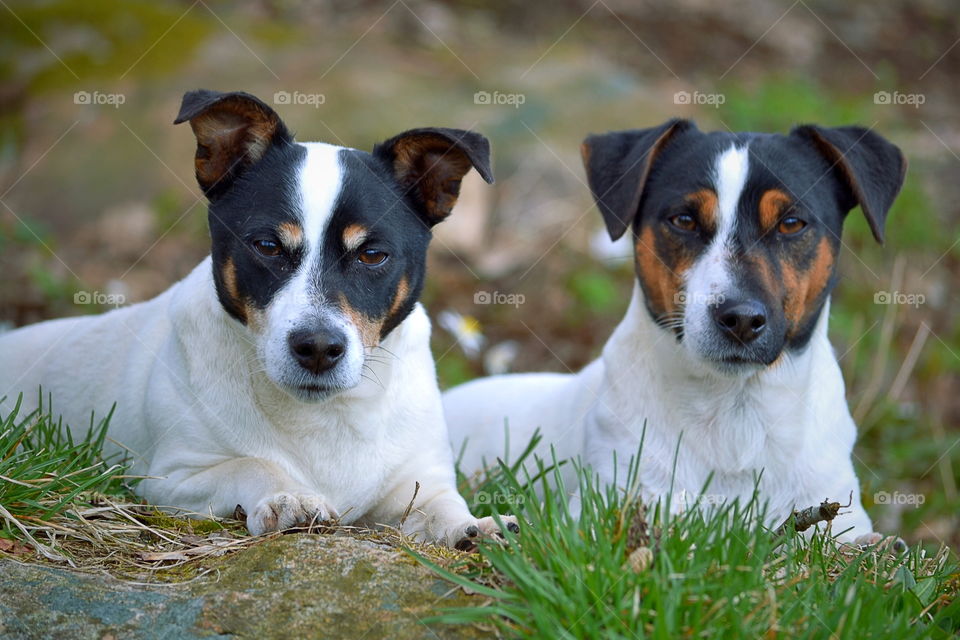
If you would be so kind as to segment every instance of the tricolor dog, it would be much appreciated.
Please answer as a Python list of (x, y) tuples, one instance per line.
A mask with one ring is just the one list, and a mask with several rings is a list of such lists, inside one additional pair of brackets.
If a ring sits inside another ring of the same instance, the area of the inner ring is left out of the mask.
[(451, 214), (463, 176), (473, 167), (491, 183), (488, 140), (474, 132), (440, 128), (413, 129), (375, 146), (372, 153), (327, 144), (297, 142), (275, 112), (258, 98), (242, 93), (187, 92), (175, 123), (189, 122), (197, 139), (196, 177), (208, 200), (212, 253), (184, 279), (153, 300), (97, 316), (55, 320), (13, 331), (0, 338), (0, 390), (9, 411), (18, 392), (35, 405), (39, 385), (53, 396), (54, 408), (73, 428), (88, 426), (92, 410), (102, 415), (117, 403), (108, 436), (135, 463), (130, 473), (148, 476), (136, 489), (150, 502), (226, 517), (242, 506), (253, 535), (334, 517), (345, 523), (398, 526), (419, 485), (416, 501), (402, 525), (405, 533), (467, 549), (483, 534), (499, 533), (492, 519), (474, 519), (456, 489), (453, 462), (429, 345), (430, 321), (417, 300), (424, 282), (426, 254), (432, 226)]
[[(550, 444), (561, 458), (580, 457), (606, 483), (625, 482), (628, 462), (638, 449), (645, 427), (638, 482), (645, 500), (657, 500), (672, 489), (676, 506), (706, 490), (710, 499), (750, 498), (759, 479), (760, 498), (768, 503), (770, 521), (780, 520), (793, 509), (815, 505), (827, 498), (844, 503), (852, 493), (853, 502), (832, 525), (847, 540), (872, 534), (872, 525), (860, 502), (858, 481), (850, 459), (857, 431), (846, 404), (841, 371), (827, 335), (830, 293), (836, 281), (843, 219), (859, 204), (877, 241), (882, 241), (886, 215), (904, 180), (905, 160), (897, 148), (872, 131), (858, 127), (799, 126), (788, 134), (701, 132), (688, 120), (672, 120), (658, 127), (589, 136), (581, 147), (589, 184), (610, 236), (615, 240), (629, 232), (634, 243), (636, 280), (627, 315), (604, 347), (601, 357), (576, 375), (530, 374), (500, 376), (472, 382), (448, 391), (443, 401), (455, 451), (465, 442), (464, 471), (474, 471), (504, 455), (515, 457), (538, 426), (545, 436), (538, 455), (549, 460)], [(511, 451), (504, 451), (504, 419), (509, 423)]]

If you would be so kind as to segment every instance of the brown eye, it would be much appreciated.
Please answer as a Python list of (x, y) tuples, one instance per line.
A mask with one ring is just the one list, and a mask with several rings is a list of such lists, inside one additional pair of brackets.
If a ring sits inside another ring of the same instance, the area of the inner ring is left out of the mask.
[(797, 233), (806, 227), (807, 223), (799, 218), (793, 216), (789, 216), (780, 221), (778, 228), (779, 233), (785, 235), (791, 235)]
[(254, 249), (261, 255), (265, 257), (275, 257), (281, 254), (281, 247), (278, 242), (271, 240), (257, 240), (253, 242)]
[(681, 230), (690, 232), (698, 230), (698, 225), (696, 221), (692, 216), (685, 214), (679, 214), (681, 215), (676, 215), (669, 218), (669, 222), (675, 227)]
[(384, 252), (373, 249), (368, 249), (361, 251), (358, 255), (358, 261), (369, 266), (375, 266), (383, 263), (387, 259), (388, 255)]

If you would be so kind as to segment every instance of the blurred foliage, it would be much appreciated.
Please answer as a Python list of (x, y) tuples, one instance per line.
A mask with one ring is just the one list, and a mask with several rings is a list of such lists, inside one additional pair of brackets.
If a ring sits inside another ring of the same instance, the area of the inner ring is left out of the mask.
[[(877, 374), (882, 388), (861, 422), (862, 436), (857, 452), (865, 493), (907, 486), (929, 497), (923, 506), (903, 512), (901, 534), (930, 538), (944, 531), (958, 543), (956, 508), (960, 447), (952, 447), (960, 418), (959, 200), (956, 158), (929, 133), (954, 127), (956, 52), (945, 56), (920, 88), (930, 93), (924, 111), (873, 104), (873, 91), (918, 86), (917, 79), (956, 40), (955, 10), (947, 3), (809, 1), (790, 10), (781, 24), (808, 28), (790, 44), (775, 30), (761, 39), (753, 15), (773, 10), (767, 5), (747, 6), (740, 17), (726, 4), (652, 2), (610, 8), (576, 0), (541, 5), (513, 0), (493, 5), (464, 1), (387, 4), (264, 0), (249, 3), (119, 0), (20, 2), (0, 8), (0, 148), (0, 272), (0, 321), (21, 322), (98, 310), (69, 304), (78, 289), (98, 289), (119, 276), (135, 299), (154, 295), (191, 269), (204, 254), (207, 239), (205, 205), (192, 178), (193, 136), (170, 126), (182, 91), (189, 88), (245, 89), (268, 99), (274, 91), (323, 92), (327, 101), (319, 107), (289, 105), (281, 114), (302, 139), (318, 139), (363, 148), (404, 128), (433, 124), (474, 128), (491, 137), (497, 181), (489, 216), (508, 231), (497, 238), (529, 234), (545, 254), (509, 269), (488, 274), (465, 255), (454, 258), (437, 242), (423, 302), (433, 314), (447, 308), (478, 317), (491, 348), (512, 340), (521, 346), (513, 369), (574, 371), (595, 358), (626, 309), (633, 282), (632, 264), (599, 259), (585, 250), (600, 217), (588, 210), (567, 228), (520, 228), (530, 206), (566, 202), (578, 213), (590, 205), (577, 152), (584, 133), (652, 125), (674, 116), (693, 117), (703, 129), (784, 131), (801, 122), (871, 125), (906, 148), (911, 162), (906, 184), (889, 216), (886, 247), (876, 245), (859, 210), (851, 213), (845, 228), (840, 282), (833, 299), (831, 329), (854, 406)], [(482, 358), (468, 358), (445, 330), (435, 326), (433, 337), (439, 378), (445, 388), (485, 373)], [(891, 289), (895, 256), (907, 261), (905, 291), (923, 286), (932, 301), (921, 308), (898, 310), (891, 332), (881, 331), (888, 308), (873, 303), (875, 291)], [(901, 399), (885, 395), (922, 323), (932, 328)], [(79, 107), (70, 99), (77, 90), (121, 91), (127, 100), (121, 109)], [(141, 204), (152, 218), (143, 229), (123, 230), (123, 214), (102, 222), (111, 206)], [(719, 108), (675, 105), (672, 99), (678, 88), (725, 94)], [(472, 99), (477, 90), (524, 93), (520, 108), (478, 106)], [(479, 289), (524, 294), (522, 306), (472, 304)], [(863, 38), (893, 29), (898, 37)]]
[[(210, 32), (211, 26), (200, 5), (187, 12), (186, 6), (176, 2), (153, 2), (146, 0), (93, 0), (86, 2), (63, 0), (40, 2), (24, 1), (10, 3), (8, 14), (0, 23), (0, 80), (32, 95), (46, 91), (58, 91), (81, 81), (116, 80), (140, 83), (154, 75), (173, 71), (188, 62), (196, 48)], [(172, 38), (177, 46), (153, 47), (175, 26), (177, 31)], [(56, 53), (47, 49), (47, 43), (57, 44)]]

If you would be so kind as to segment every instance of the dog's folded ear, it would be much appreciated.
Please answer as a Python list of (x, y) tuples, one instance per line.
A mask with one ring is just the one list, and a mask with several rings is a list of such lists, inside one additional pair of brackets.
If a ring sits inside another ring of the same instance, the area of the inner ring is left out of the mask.
[(243, 92), (224, 93), (207, 90), (198, 90), (185, 93), (175, 125), (189, 120), (197, 141), (195, 162), (197, 182), (211, 201), (224, 192), (238, 175), (261, 159), (271, 144), (291, 142), (292, 137), (279, 117), (269, 106), (254, 96)]
[(829, 128), (812, 125), (803, 125), (792, 129), (791, 135), (798, 136), (811, 142), (815, 148), (830, 164), (840, 181), (843, 189), (840, 198), (841, 207), (847, 212), (859, 204), (878, 243), (883, 243), (885, 222), (889, 209), (903, 185), (907, 163), (900, 149), (869, 129), (856, 126), (848, 126)]
[(459, 195), (461, 180), (472, 166), (488, 184), (494, 182), (490, 166), (490, 144), (484, 136), (471, 131), (443, 128), (421, 128), (404, 132), (375, 146), (372, 154), (385, 160), (392, 169), (394, 175), (403, 190), (411, 195), (419, 206), (427, 223), (431, 226), (441, 221), (449, 215)]
[(636, 130), (616, 131), (587, 137), (581, 145), (581, 153), (590, 189), (612, 240), (618, 240), (632, 224), (639, 210), (645, 184), (657, 158), (677, 135), (688, 130), (696, 130), (696, 126), (691, 120), (673, 119), (657, 127)]

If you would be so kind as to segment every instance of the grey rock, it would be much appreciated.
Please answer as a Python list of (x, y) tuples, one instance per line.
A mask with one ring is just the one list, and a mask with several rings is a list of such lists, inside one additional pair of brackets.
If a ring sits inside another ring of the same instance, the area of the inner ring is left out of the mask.
[(404, 553), (387, 546), (343, 536), (322, 536), (298, 534), (279, 537), (206, 564), (213, 569), (206, 577), (185, 584), (149, 586), (132, 585), (113, 578), (64, 569), (0, 561), (0, 637), (12, 640), (46, 638), (96, 639), (291, 638), (487, 638), (493, 634), (480, 628), (423, 623), (422, 619), (436, 613), (441, 607), (482, 604), (482, 600), (454, 589)]

